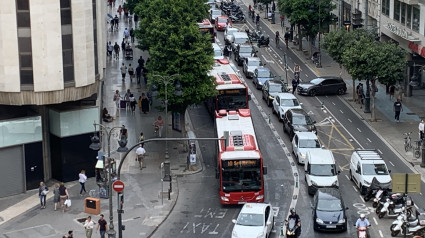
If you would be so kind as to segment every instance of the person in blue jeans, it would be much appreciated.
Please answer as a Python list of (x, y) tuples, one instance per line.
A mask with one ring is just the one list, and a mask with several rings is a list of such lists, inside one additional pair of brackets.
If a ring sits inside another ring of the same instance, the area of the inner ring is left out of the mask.
[(97, 227), (96, 232), (99, 231), (100, 231), (100, 238), (105, 238), (105, 234), (107, 229), (107, 223), (105, 219), (104, 221), (104, 215), (102, 214), (100, 214), (100, 220), (99, 218)]

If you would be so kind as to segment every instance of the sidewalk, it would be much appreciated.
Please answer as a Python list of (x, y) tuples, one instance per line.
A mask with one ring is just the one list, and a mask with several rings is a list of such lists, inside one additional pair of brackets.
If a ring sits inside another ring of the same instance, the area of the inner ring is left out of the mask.
[[(149, 237), (166, 218), (174, 206), (178, 197), (178, 186), (176, 176), (190, 174), (202, 171), (202, 156), (198, 152), (197, 165), (193, 167), (193, 172), (187, 169), (187, 154), (185, 150), (186, 142), (169, 141), (168, 145), (172, 178), (170, 200), (168, 194), (170, 182), (161, 182), (161, 164), (165, 159), (165, 142), (153, 142), (145, 144), (146, 154), (145, 160), (146, 168), (140, 170), (133, 151), (129, 154), (124, 163), (121, 173), (121, 180), (125, 183), (123, 208), (125, 212), (122, 217), (125, 226), (124, 237)], [(84, 199), (89, 195), (79, 196), (80, 185), (77, 180), (66, 184), (72, 201), (72, 205), (67, 212), (63, 213), (59, 209), (54, 212), (53, 199), (53, 192), (49, 193), (47, 197), (46, 209), (40, 210), (38, 190), (28, 191), (27, 193), (0, 199), (0, 237), (17, 238), (32, 238), (61, 237), (70, 230), (74, 230), (74, 237), (85, 237), (83, 225), (77, 220), (89, 216), (84, 211)], [(112, 123), (102, 123), (109, 128), (125, 125), (129, 133), (128, 148), (136, 144), (139, 133), (143, 130), (145, 139), (154, 138), (154, 129), (152, 124), (160, 114), (166, 122), (163, 131), (163, 137), (168, 126), (168, 137), (187, 137), (171, 129), (171, 113), (168, 114), (167, 120), (165, 120), (165, 113), (157, 109), (162, 103), (159, 99), (153, 98), (153, 104), (149, 113), (144, 115), (137, 107), (135, 113), (125, 109), (119, 109), (116, 118), (113, 97), (115, 90), (119, 90), (122, 97), (128, 88), (137, 99), (146, 88), (144, 84), (137, 86), (135, 78), (131, 84), (128, 75), (124, 84), (121, 80), (121, 74), (119, 68), (124, 61), (127, 67), (130, 62), (135, 69), (141, 54), (146, 61), (147, 57), (146, 52), (142, 52), (133, 45), (134, 53), (133, 60), (124, 60), (121, 55), (119, 61), (108, 57), (103, 89), (100, 93), (101, 97), (100, 110), (106, 107), (115, 118)], [(134, 23), (131, 25), (123, 20), (123, 16), (119, 24), (119, 30), (115, 32), (107, 31), (108, 41), (121, 43), (124, 28), (134, 27)], [(117, 153), (118, 130), (111, 135), (111, 157), (116, 159), (117, 165), (122, 158), (123, 153)], [(108, 199), (101, 198), (101, 211), (104, 215), (109, 227), (109, 207)], [(117, 202), (116, 193), (112, 192), (113, 199), (114, 227), (118, 238), (117, 213)], [(87, 192), (98, 187), (94, 178), (89, 178), (86, 184)], [(190, 132), (191, 126), (190, 118), (186, 112), (186, 130)], [(102, 150), (107, 151), (107, 142), (104, 138)], [(91, 215), (94, 221), (99, 220), (99, 215)], [(112, 14), (117, 10), (109, 7), (108, 11)], [(55, 181), (51, 181), (47, 184), (52, 192), (51, 187)]]

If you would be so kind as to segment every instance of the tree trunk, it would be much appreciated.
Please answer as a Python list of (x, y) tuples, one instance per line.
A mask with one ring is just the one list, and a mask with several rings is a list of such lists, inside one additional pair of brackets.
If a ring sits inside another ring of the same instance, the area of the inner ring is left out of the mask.
[[(356, 89), (355, 80), (353, 77), (352, 82), (353, 86), (352, 84), (353, 88), (352, 91), (353, 93), (353, 100), (355, 103), (357, 95)], [(342, 74), (342, 71), (341, 72)]]
[(301, 28), (299, 24), (298, 27), (298, 38), (299, 50), (302, 51), (302, 41)]
[(376, 86), (376, 79), (372, 79), (374, 80), (371, 80), (371, 93), (372, 91), (371, 96), (371, 121), (376, 121), (375, 106), (375, 102)]

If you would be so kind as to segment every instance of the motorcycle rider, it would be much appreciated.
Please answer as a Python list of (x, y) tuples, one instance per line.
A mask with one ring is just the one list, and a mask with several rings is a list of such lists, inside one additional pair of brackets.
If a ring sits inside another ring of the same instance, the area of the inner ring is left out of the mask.
[(258, 25), (260, 20), (260, 17), (258, 13), (257, 12), (256, 19), (256, 25)]
[(291, 219), (295, 219), (295, 223), (297, 224), (298, 228), (296, 231), (296, 236), (299, 237), (301, 233), (301, 222), (300, 218), (298, 214), (296, 214), (296, 212), (295, 208), (291, 208), (290, 211), (291, 214), (289, 215), (287, 220), (285, 222), (287, 226), (289, 220)]
[(359, 237), (359, 228), (363, 228), (362, 227), (366, 228), (367, 236), (368, 238), (369, 236), (367, 229), (371, 226), (370, 223), (366, 217), (365, 219), (365, 214), (360, 214), (360, 216), (356, 222), (357, 234)]

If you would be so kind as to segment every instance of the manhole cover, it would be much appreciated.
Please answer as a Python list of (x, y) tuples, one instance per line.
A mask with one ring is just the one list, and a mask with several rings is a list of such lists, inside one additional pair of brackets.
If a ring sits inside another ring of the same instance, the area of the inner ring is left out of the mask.
[(87, 218), (80, 218), (76, 219), (79, 223), (84, 223), (85, 222)]
[(408, 115), (416, 115), (416, 113), (405, 113)]

